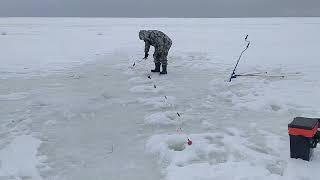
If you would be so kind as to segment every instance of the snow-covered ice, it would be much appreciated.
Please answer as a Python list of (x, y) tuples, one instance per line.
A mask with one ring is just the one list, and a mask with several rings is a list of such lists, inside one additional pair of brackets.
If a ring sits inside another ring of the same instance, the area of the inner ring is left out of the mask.
[(176, 113), (176, 112), (171, 111), (167, 111), (165, 112), (159, 112), (152, 114), (149, 115), (145, 117), (145, 121), (147, 124), (158, 125), (169, 125), (181, 123), (178, 119), (179, 118)]
[[(320, 40), (318, 33), (320, 26), (320, 18), (264, 18), (242, 19), (169, 19), (37, 18), (0, 18), (0, 32), (7, 33), (0, 36), (0, 123), (0, 179), (55, 179), (64, 180), (109, 179), (200, 180), (224, 179), (229, 180), (252, 179), (311, 180), (320, 167), (320, 149), (315, 149), (313, 160), (309, 162), (289, 158), (289, 138), (287, 132), (287, 124), (296, 116), (320, 117), (320, 103), (319, 60), (320, 56), (317, 50)], [(173, 40), (173, 46), (169, 54), (168, 76), (161, 76), (149, 72), (153, 65), (151, 58), (143, 61), (143, 43), (137, 38), (139, 29), (159, 29), (168, 34)], [(236, 60), (246, 44), (243, 39), (247, 33), (252, 44), (242, 58), (236, 73), (263, 73), (258, 77), (237, 77), (232, 83), (227, 82)], [(192, 140), (192, 145), (187, 144), (188, 139)]]
[(0, 163), (1, 167), (0, 174), (1, 178), (12, 179), (21, 178), (39, 180), (41, 179), (40, 175), (36, 167), (41, 164), (39, 161), (39, 157), (37, 157), (37, 149), (39, 148), (41, 141), (29, 135), (23, 135), (17, 137), (6, 147), (0, 151), (0, 157), (1, 161)]

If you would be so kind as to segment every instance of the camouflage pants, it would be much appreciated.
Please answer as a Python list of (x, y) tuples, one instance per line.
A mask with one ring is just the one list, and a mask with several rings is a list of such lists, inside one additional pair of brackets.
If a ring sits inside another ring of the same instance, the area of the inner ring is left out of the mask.
[(169, 44), (164, 48), (156, 48), (154, 54), (153, 53), (154, 62), (157, 63), (161, 63), (163, 65), (167, 65), (167, 59), (168, 53), (170, 49), (171, 45), (171, 43)]

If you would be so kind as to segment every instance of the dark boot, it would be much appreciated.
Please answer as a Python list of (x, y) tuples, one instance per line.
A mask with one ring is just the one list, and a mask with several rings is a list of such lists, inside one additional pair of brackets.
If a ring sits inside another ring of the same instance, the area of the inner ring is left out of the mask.
[(162, 72), (159, 73), (161, 74), (167, 74), (167, 65), (162, 65)]
[(158, 63), (155, 63), (155, 69), (153, 70), (150, 71), (152, 72), (160, 72), (160, 65), (162, 64)]

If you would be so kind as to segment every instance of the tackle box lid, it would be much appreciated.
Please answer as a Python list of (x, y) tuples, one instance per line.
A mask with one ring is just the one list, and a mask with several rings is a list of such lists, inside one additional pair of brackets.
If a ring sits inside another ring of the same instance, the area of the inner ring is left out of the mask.
[(311, 130), (315, 128), (317, 125), (318, 127), (319, 121), (320, 119), (314, 118), (297, 117), (295, 117), (293, 121), (289, 124), (288, 125), (289, 128), (295, 128), (300, 129)]

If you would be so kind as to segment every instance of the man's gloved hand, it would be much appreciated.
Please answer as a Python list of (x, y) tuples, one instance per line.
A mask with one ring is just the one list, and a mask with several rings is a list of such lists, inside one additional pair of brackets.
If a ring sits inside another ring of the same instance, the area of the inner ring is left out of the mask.
[(147, 59), (149, 54), (147, 53), (145, 53), (145, 55), (143, 59)]

